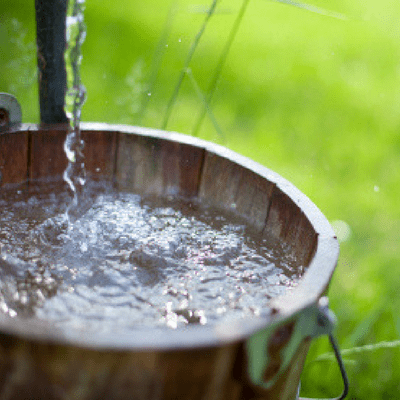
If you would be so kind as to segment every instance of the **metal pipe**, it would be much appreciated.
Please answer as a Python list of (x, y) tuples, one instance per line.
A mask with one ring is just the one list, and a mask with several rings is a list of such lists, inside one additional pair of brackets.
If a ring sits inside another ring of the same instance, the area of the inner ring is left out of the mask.
[(40, 119), (42, 123), (64, 123), (68, 121), (64, 109), (64, 101), (66, 90), (66, 71), (64, 57), (64, 53), (66, 45), (66, 17), (68, 0), (35, 0), (37, 35), (37, 55), (39, 75), (39, 87)]

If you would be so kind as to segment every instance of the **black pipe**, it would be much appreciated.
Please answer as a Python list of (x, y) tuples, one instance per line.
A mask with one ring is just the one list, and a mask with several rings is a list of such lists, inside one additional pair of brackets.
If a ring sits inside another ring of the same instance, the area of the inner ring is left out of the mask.
[(39, 76), (39, 88), (40, 118), (42, 123), (64, 123), (68, 121), (64, 109), (64, 101), (66, 90), (66, 71), (64, 57), (64, 53), (66, 45), (66, 17), (68, 0), (35, 0), (37, 35), (37, 53)]

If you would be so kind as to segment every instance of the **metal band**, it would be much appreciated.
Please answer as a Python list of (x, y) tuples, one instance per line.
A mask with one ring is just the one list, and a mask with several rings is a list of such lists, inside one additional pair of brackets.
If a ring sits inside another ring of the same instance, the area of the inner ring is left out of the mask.
[[(348, 381), (347, 377), (337, 344), (332, 334), (336, 319), (329, 307), (327, 298), (324, 297), (319, 300), (318, 304), (314, 304), (302, 310), (291, 318), (275, 323), (250, 337), (246, 344), (249, 366), (249, 375), (251, 382), (257, 386), (267, 389), (271, 388), (286, 370), (303, 340), (307, 338), (314, 338), (323, 335), (328, 335), (336, 356), (342, 376), (344, 384), (344, 390), (342, 395), (338, 398), (331, 400), (342, 400), (347, 396), (348, 390)], [(273, 374), (269, 373), (270, 367), (274, 360), (270, 357), (272, 352), (279, 356), (280, 362), (273, 371)], [(302, 400), (312, 400), (310, 399), (299, 399)]]

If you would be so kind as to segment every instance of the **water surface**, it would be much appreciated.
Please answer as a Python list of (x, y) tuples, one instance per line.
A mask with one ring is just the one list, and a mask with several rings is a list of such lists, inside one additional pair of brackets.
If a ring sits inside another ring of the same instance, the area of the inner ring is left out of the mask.
[(1, 255), (0, 310), (15, 318), (37, 318), (49, 321), (56, 325), (84, 330), (107, 331), (131, 331), (139, 327), (160, 326), (177, 328), (190, 324), (206, 324), (269, 313), (269, 299), (283, 294), (298, 283), (299, 277), (294, 259), (289, 248), (281, 243), (257, 236), (238, 218), (195, 203), (177, 199), (143, 198), (135, 194), (117, 192), (101, 184), (87, 186), (79, 210), (70, 221), (66, 221), (65, 212), (71, 196), (65, 184), (47, 184), (24, 190), (2, 191), (0, 199), (0, 243)]

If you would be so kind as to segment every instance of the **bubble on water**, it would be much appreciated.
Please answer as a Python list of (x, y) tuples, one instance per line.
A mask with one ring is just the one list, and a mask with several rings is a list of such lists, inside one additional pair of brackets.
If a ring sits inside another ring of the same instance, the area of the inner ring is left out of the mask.
[(81, 252), (87, 252), (88, 248), (88, 247), (87, 243), (82, 243), (80, 247)]
[(38, 237), (40, 239), (41, 243), (47, 246), (52, 246), (57, 247), (62, 245), (65, 241), (67, 237), (69, 222), (68, 216), (66, 214), (62, 214), (55, 217), (48, 218), (31, 233), (32, 238)]
[[(63, 218), (53, 214), (59, 212), (56, 205), (62, 203), (63, 193), (52, 190), (53, 196), (46, 197), (41, 189), (35, 191), (35, 201), (27, 200), (26, 205), (31, 213), (33, 232), (44, 235), (45, 246), (39, 239), (35, 242), (24, 236), (27, 227), (14, 216), (22, 211), (24, 201), (12, 202), (7, 206), (15, 212), (8, 220), (14, 233), (9, 239), (18, 237), (29, 252), (29, 262), (34, 273), (28, 290), (18, 291), (18, 307), (6, 302), (7, 311), (15, 308), (19, 316), (22, 305), (35, 306), (36, 315), (59, 326), (78, 327), (89, 330), (119, 329), (128, 332), (135, 326), (165, 326), (174, 329), (191, 324), (213, 323), (220, 319), (234, 319), (262, 314), (273, 296), (283, 294), (287, 289), (292, 260), (285, 256), (277, 265), (271, 247), (263, 241), (258, 244), (246, 232), (245, 225), (233, 223), (228, 216), (223, 216), (210, 209), (205, 210), (169, 200), (142, 200), (138, 195), (109, 191), (91, 192), (91, 183), (82, 199), (91, 206), (71, 220), (67, 230), (63, 229)], [(41, 259), (47, 266), (43, 273), (36, 273), (33, 268)], [(0, 217), (4, 218), (5, 207), (0, 207)], [(93, 200), (87, 200), (88, 193), (95, 193)], [(52, 207), (44, 207), (50, 200), (56, 204)], [(23, 251), (16, 249), (15, 257), (20, 257)], [(6, 243), (10, 250), (14, 243)], [(294, 280), (298, 281), (300, 275), (294, 275)], [(61, 279), (53, 278), (52, 272)], [(39, 222), (33, 221), (40, 216)], [(51, 297), (57, 288), (57, 294)]]
[(351, 229), (349, 225), (344, 221), (340, 220), (336, 220), (331, 223), (333, 229), (340, 243), (348, 240), (350, 238), (351, 234)]

